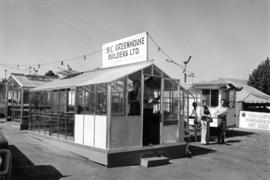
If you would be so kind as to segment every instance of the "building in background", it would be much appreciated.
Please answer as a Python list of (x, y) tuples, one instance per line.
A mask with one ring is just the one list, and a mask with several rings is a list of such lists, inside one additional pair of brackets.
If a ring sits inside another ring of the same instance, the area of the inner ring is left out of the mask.
[(15, 122), (14, 124), (18, 125), (20, 129), (27, 129), (28, 127), (29, 113), (29, 90), (49, 81), (50, 81), (56, 78), (55, 77), (43, 76), (33, 75), (29, 75), (14, 73), (12, 73), (8, 79), (7, 82), (7, 113), (6, 120), (9, 121)]
[[(270, 96), (260, 91), (253, 87), (247, 85), (245, 81), (230, 79), (219, 79), (212, 81), (194, 84), (190, 89), (192, 96), (190, 96), (191, 101), (198, 101), (200, 102), (202, 98), (206, 99), (211, 112), (213, 113), (215, 108), (218, 106), (221, 99), (225, 99), (227, 101), (227, 105), (229, 109), (229, 113), (227, 119), (227, 126), (230, 127), (234, 126), (235, 127), (239, 127), (239, 118), (241, 110), (247, 111), (262, 112), (270, 112)], [(212, 123), (210, 125), (213, 127), (217, 127), (217, 119), (214, 118)]]
[(7, 116), (7, 83), (0, 83), (0, 118), (3, 118)]

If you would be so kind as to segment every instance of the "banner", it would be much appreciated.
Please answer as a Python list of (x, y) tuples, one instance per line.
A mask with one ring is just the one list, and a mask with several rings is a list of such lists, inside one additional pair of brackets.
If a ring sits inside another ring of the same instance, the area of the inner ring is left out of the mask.
[(147, 33), (145, 32), (139, 34), (122, 39), (102, 45), (103, 52), (102, 55), (102, 66), (105, 67), (115, 66), (119, 65), (128, 64), (136, 62), (146, 61), (147, 59)]
[(269, 130), (270, 132), (270, 113), (253, 112), (245, 111), (240, 111), (240, 118), (239, 127), (242, 128), (260, 129), (265, 130)]

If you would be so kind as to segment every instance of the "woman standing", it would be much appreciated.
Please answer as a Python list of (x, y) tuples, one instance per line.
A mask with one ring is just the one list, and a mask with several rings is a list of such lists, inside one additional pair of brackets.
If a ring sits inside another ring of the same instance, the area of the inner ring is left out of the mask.
[(194, 116), (194, 133), (195, 141), (197, 141), (197, 132), (199, 124), (201, 120), (200, 113), (200, 109), (197, 104), (197, 102), (194, 102), (192, 103), (193, 107), (192, 112), (190, 116)]
[(206, 100), (204, 98), (202, 101), (202, 107), (200, 111), (201, 117), (201, 144), (206, 145), (210, 144), (209, 143), (209, 133), (210, 129), (209, 124), (210, 124), (211, 116), (210, 112), (207, 106)]

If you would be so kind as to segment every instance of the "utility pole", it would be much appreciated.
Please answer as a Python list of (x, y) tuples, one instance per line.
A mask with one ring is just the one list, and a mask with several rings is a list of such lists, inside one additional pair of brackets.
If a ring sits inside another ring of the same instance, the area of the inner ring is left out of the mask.
[(187, 65), (190, 61), (192, 56), (189, 56), (188, 60), (183, 62), (184, 64), (184, 71), (183, 69), (184, 77), (184, 82), (186, 83), (187, 76), (187, 72), (186, 71)]
[(4, 70), (5, 76), (5, 83), (7, 79), (7, 69)]

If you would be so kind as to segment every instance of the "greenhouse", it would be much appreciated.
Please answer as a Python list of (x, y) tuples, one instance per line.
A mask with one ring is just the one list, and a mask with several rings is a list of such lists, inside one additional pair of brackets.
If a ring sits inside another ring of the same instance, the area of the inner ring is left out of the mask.
[[(5, 101), (7, 101), (6, 107), (6, 119), (13, 122), (17, 124), (19, 129), (27, 129), (28, 127), (29, 113), (29, 91), (34, 88), (41, 85), (41, 84), (49, 82), (56, 78), (55, 77), (32, 75), (27, 75), (16, 73), (12, 73), (8, 79), (7, 82), (7, 89), (5, 93), (7, 93), (6, 96), (7, 96)], [(3, 91), (0, 92), (3, 93)]]
[(169, 76), (170, 72), (165, 72), (162, 66), (152, 60), (143, 62), (93, 70), (50, 82), (33, 89), (30, 94), (30, 98), (31, 108), (29, 128), (35, 131), (64, 139), (70, 140), (74, 142), (91, 148), (88, 158), (102, 164), (109, 165), (110, 161), (109, 154), (113, 152), (123, 152), (127, 149), (142, 150), (146, 147), (154, 147), (159, 148), (179, 144), (183, 145), (184, 137), (184, 129), (183, 127), (184, 113), (189, 111), (184, 109), (185, 98), (183, 89), (180, 86), (180, 81), (173, 76)]

